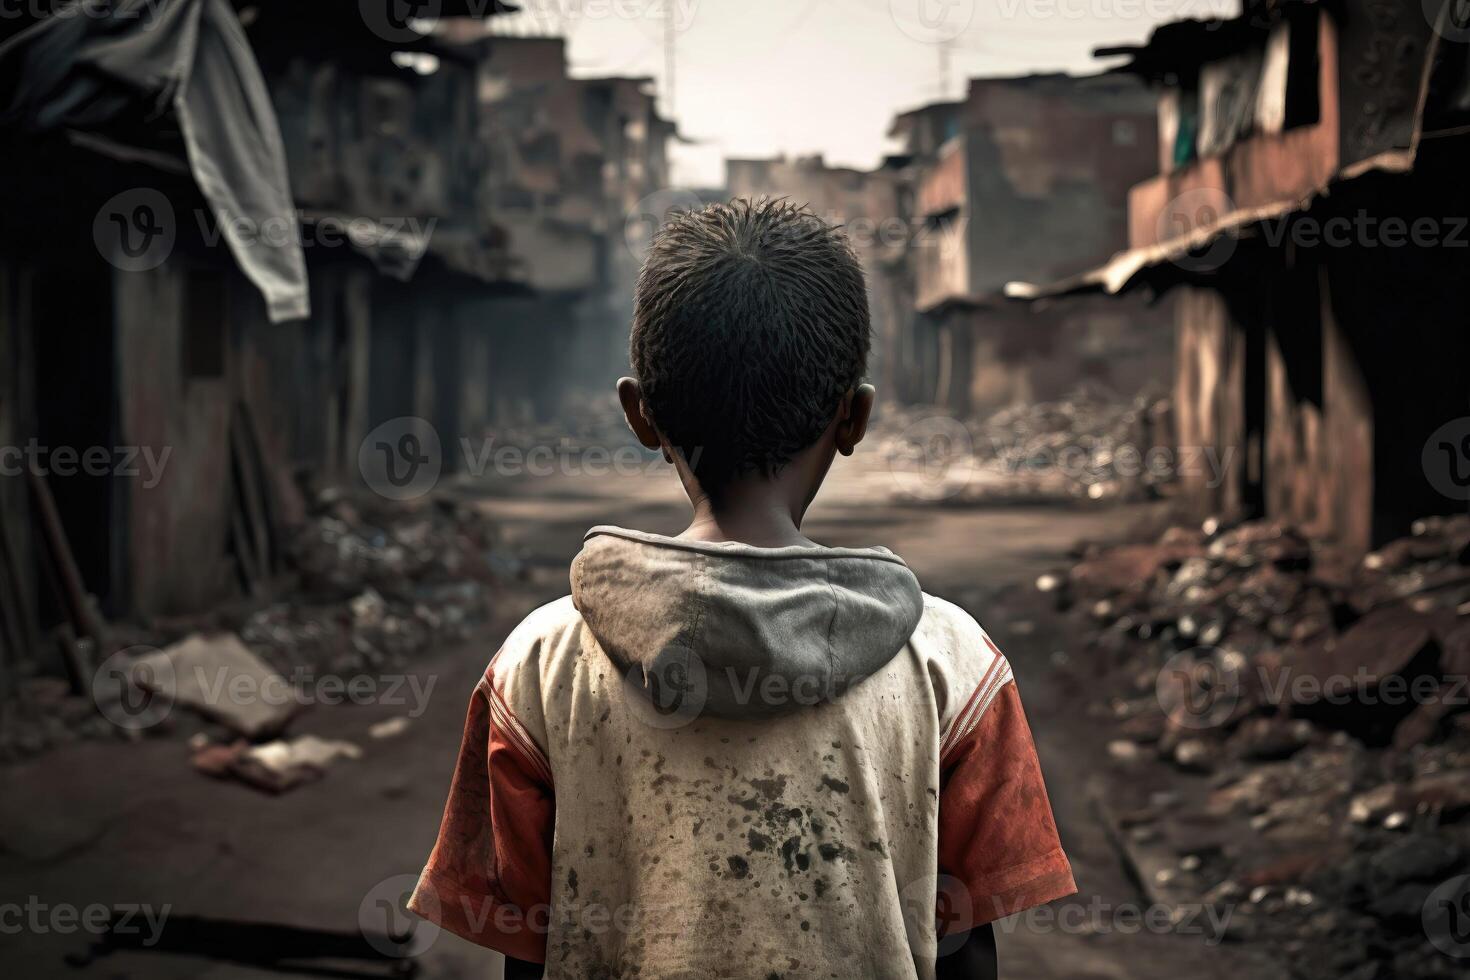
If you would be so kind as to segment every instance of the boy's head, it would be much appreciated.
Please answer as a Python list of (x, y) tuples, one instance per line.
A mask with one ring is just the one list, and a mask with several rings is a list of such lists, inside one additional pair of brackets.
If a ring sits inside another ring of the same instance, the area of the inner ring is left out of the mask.
[(631, 424), (644, 444), (681, 459), (703, 490), (713, 497), (742, 477), (774, 478), (798, 458), (815, 458), (823, 475), (834, 451), (850, 452), (863, 433), (872, 400), (871, 387), (860, 388), (870, 344), (870, 323), (863, 271), (842, 233), (805, 209), (783, 201), (735, 201), (675, 215), (656, 236), (637, 284), (630, 359), (637, 379), (624, 379), (618, 389)]

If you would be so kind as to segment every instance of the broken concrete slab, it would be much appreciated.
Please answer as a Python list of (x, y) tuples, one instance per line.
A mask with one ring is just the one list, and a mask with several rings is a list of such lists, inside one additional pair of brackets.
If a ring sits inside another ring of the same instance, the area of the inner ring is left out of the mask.
[(235, 634), (194, 634), (173, 645), (134, 660), (133, 673), (140, 685), (160, 696), (172, 699), (172, 705), (190, 708), (252, 740), (279, 734), (303, 705), (286, 680), (255, 654)]

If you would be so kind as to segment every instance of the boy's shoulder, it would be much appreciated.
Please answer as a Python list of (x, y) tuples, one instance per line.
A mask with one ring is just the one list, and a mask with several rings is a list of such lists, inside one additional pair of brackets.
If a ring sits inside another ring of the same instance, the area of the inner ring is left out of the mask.
[(987, 634), (976, 619), (969, 613), (954, 603), (925, 592), (923, 596), (923, 611), (915, 636), (922, 636), (928, 641), (961, 651), (983, 645)]
[(962, 676), (974, 675), (976, 680), (1006, 658), (990, 635), (973, 616), (955, 603), (924, 593), (924, 610), (911, 644), (922, 656), (945, 662)]
[[(483, 698), (494, 715), (523, 735), (523, 744), (543, 747), (547, 744), (547, 715), (546, 692), (566, 689), (565, 678), (557, 675), (575, 667), (581, 642), (582, 620), (569, 595), (535, 608), (514, 628), (491, 657), (476, 687), (476, 697)], [(536, 747), (531, 753), (540, 757), (542, 750)]]
[(533, 654), (540, 649), (557, 642), (569, 632), (581, 627), (582, 619), (569, 594), (546, 603), (528, 613), (511, 632), (504, 643), (504, 649), (521, 651), (521, 655)]
[(945, 730), (952, 732), (977, 706), (982, 712), (1002, 687), (1014, 681), (1009, 662), (993, 639), (974, 617), (954, 603), (925, 593), (923, 614), (910, 646), (916, 656), (922, 659), (936, 693), (941, 721)]
[(488, 683), (506, 701), (523, 704), (540, 700), (540, 688), (555, 680), (548, 675), (569, 665), (575, 658), (583, 627), (582, 619), (570, 596), (564, 596), (534, 609), (512, 630), (491, 658), (482, 683)]
[(505, 639), (492, 661), (492, 667), (500, 671), (517, 669), (544, 661), (547, 656), (570, 641), (576, 641), (583, 626), (583, 620), (570, 594), (546, 603), (527, 614)]

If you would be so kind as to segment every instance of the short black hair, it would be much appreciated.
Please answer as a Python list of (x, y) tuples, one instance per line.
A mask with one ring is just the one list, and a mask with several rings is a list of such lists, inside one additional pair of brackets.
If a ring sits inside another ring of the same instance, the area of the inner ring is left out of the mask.
[(736, 477), (754, 472), (769, 476), (818, 439), (830, 423), (843, 395), (862, 381), (870, 347), (870, 321), (864, 273), (843, 232), (787, 200), (736, 200), (676, 213), (655, 236), (636, 286), (630, 360), (653, 422), (686, 456), (705, 490), (713, 492)]

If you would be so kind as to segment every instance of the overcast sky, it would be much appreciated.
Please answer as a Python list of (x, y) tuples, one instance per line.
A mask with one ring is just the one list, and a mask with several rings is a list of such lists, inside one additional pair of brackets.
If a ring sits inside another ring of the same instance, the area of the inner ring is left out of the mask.
[[(884, 135), (893, 114), (937, 99), (961, 97), (966, 77), (1061, 70), (1090, 74), (1103, 66), (1089, 55), (1094, 46), (1143, 40), (1155, 24), (1170, 20), (1236, 13), (1239, 0), (517, 0), (526, 12), (497, 22), (497, 29), (566, 34), (573, 75), (644, 74), (663, 79), (665, 14), (673, 18), (676, 56), (675, 113), (684, 134), (699, 143), (673, 149), (676, 183), (709, 187), (722, 183), (724, 157), (824, 153), (829, 163), (872, 168), (891, 147)], [(943, 51), (948, 50), (948, 85), (944, 85)]]

